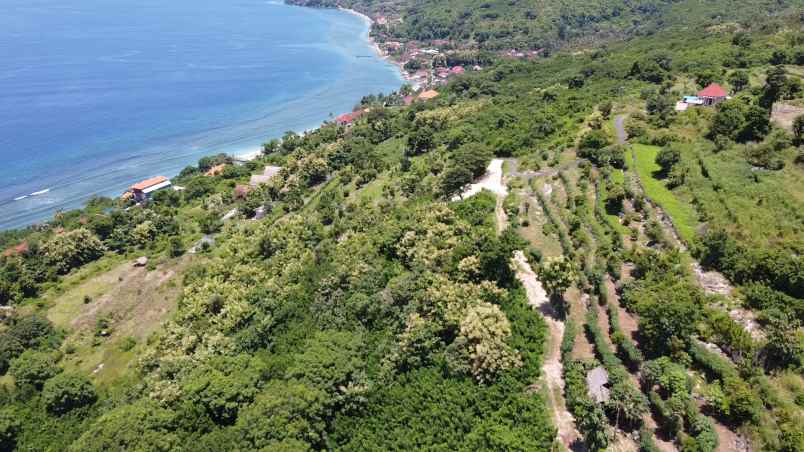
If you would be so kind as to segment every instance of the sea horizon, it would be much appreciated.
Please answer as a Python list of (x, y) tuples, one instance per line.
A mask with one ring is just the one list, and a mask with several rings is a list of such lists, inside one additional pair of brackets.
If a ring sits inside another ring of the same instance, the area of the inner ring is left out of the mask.
[(399, 68), (378, 55), (368, 36), (370, 21), (346, 10), (302, 8), (281, 3), (250, 0), (234, 5), (195, 5), (181, 1), (166, 6), (152, 0), (111, 7), (96, 0), (73, 5), (47, 0), (32, 2), (10, 0), (9, 14), (0, 23), (0, 80), (12, 89), (0, 94), (0, 156), (6, 164), (0, 170), (0, 230), (12, 229), (50, 220), (55, 212), (79, 208), (94, 196), (118, 196), (131, 184), (156, 174), (171, 177), (203, 156), (221, 153), (240, 155), (258, 150), (263, 143), (291, 131), (298, 133), (319, 127), (324, 121), (352, 109), (364, 94), (395, 91), (404, 83)]

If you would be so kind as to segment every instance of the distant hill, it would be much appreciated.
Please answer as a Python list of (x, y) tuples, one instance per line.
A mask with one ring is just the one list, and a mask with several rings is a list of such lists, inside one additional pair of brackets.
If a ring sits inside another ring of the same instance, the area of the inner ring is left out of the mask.
[(787, 1), (753, 0), (746, 1), (726, 0), (701, 1), (685, 0), (598, 0), (594, 1), (532, 0), (495, 1), (483, 0), (391, 0), (380, 2), (369, 0), (287, 0), (287, 3), (313, 7), (340, 7), (400, 18), (398, 22), (389, 22), (388, 27), (391, 35), (399, 39), (420, 40), (450, 40), (488, 50), (556, 48), (571, 44), (582, 44), (607, 39), (651, 34), (671, 26), (690, 27), (754, 18), (758, 10), (772, 16), (786, 9), (804, 5), (800, 0)]

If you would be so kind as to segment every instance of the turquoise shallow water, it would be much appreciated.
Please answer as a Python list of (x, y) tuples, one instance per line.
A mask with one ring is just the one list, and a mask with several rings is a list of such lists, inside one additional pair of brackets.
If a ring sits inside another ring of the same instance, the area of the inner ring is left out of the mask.
[(0, 229), (22, 226), (50, 218), (55, 211), (78, 207), (93, 195), (116, 196), (135, 181), (157, 174), (173, 175), (202, 156), (218, 152), (243, 153), (288, 130), (300, 131), (314, 127), (330, 117), (350, 110), (364, 94), (395, 91), (403, 83), (396, 68), (376, 56), (367, 39), (368, 26), (361, 18), (341, 11), (307, 9), (254, 0), (228, 2), (177, 0), (3, 0), (4, 15), (0, 15), (0, 162)]

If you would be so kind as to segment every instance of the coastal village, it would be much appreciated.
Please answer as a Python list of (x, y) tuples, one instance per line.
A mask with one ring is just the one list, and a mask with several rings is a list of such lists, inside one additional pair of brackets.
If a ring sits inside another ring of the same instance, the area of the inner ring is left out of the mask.
[[(434, 39), (426, 41), (401, 41), (393, 38), (392, 28), (402, 25), (403, 19), (397, 12), (386, 12), (367, 15), (361, 12), (346, 9), (346, 11), (364, 18), (370, 25), (370, 38), (378, 54), (383, 58), (398, 66), (403, 78), (410, 87), (400, 99), (400, 105), (408, 106), (417, 101), (425, 101), (433, 99), (439, 95), (437, 88), (447, 83), (452, 79), (471, 71), (476, 72), (481, 71), (495, 58), (516, 59), (533, 59), (547, 55), (546, 49), (506, 49), (495, 52), (480, 51), (472, 43), (446, 39)], [(339, 114), (334, 120), (335, 124), (348, 126), (371, 110), (367, 108), (356, 108), (353, 112)]]

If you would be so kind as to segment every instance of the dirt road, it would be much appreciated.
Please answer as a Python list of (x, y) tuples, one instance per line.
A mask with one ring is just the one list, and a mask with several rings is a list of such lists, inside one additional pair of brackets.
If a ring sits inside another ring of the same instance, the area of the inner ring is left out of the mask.
[(549, 329), (550, 336), (542, 369), (551, 408), (558, 432), (558, 438), (564, 446), (573, 450), (581, 440), (581, 434), (576, 430), (573, 415), (567, 411), (563, 396), (564, 384), (560, 351), (560, 346), (564, 331), (564, 324), (556, 314), (551, 305), (545, 291), (524, 255), (521, 251), (515, 251), (513, 260), (516, 267), (517, 277), (526, 289), (528, 304), (541, 313), (544, 317)]

